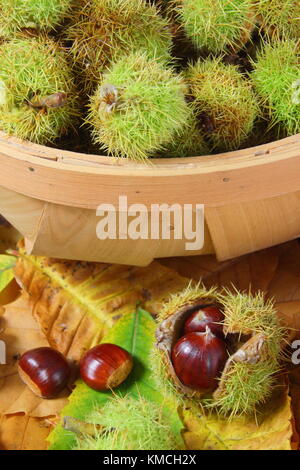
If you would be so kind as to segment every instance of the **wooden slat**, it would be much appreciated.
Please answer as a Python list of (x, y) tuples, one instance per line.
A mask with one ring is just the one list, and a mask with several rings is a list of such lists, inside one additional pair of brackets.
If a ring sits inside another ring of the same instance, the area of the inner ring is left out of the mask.
[[(0, 131), (0, 146), (10, 146), (15, 149), (18, 149), (26, 154), (52, 160), (78, 160), (90, 162), (96, 162), (108, 166), (113, 166), (117, 165), (123, 167), (131, 166), (143, 168), (145, 164), (138, 164), (128, 159), (121, 159), (116, 161), (114, 158), (109, 158), (105, 156), (94, 155), (75, 152), (49, 147), (22, 140), (18, 138), (8, 135)], [(233, 151), (215, 156), (208, 156), (208, 160), (214, 161), (231, 157), (238, 158), (248, 156), (254, 157), (268, 155), (270, 151), (274, 152), (281, 151), (282, 146), (290, 145), (294, 144), (299, 145), (299, 134), (287, 138), (261, 145), (256, 147), (248, 148), (237, 151)], [(150, 159), (154, 164), (160, 166), (170, 166), (177, 165), (184, 166), (188, 163), (202, 162), (203, 156), (199, 157), (175, 158)]]
[[(0, 142), (0, 185), (31, 197), (45, 201), (69, 206), (94, 209), (102, 202), (117, 205), (119, 195), (127, 195), (129, 203), (142, 203), (148, 206), (152, 203), (200, 203), (215, 207), (241, 202), (264, 199), (294, 192), (300, 190), (300, 134), (277, 143), (218, 156), (200, 157), (172, 161), (156, 162), (148, 165), (124, 164), (107, 164), (109, 158), (99, 157), (99, 167), (68, 164), (31, 156)], [(64, 151), (58, 151), (63, 155)]]
[(56, 257), (141, 265), (146, 265), (156, 257), (186, 256), (192, 254), (185, 251), (185, 240), (109, 240), (101, 241), (96, 238), (96, 207), (103, 203), (113, 204), (118, 211), (119, 196), (126, 195), (129, 203), (141, 203), (150, 208), (151, 204), (204, 204), (207, 223), (205, 245), (202, 250), (193, 252), (193, 255), (216, 252), (219, 260), (224, 260), (293, 239), (300, 235), (300, 213), (299, 209), (300, 179), (300, 134), (286, 139), (257, 147), (220, 155), (180, 159), (168, 159), (152, 160), (148, 165), (105, 157), (79, 154), (27, 143), (0, 133), (0, 211), (26, 238), (26, 246), (32, 253)]
[(32, 238), (35, 236), (45, 203), (42, 201), (25, 196), (0, 186), (0, 213), (25, 237)]
[(160, 257), (182, 256), (213, 253), (214, 251), (209, 232), (206, 226), (205, 230), (205, 244), (203, 249), (191, 252), (185, 250), (186, 239), (178, 240), (134, 240), (130, 239), (120, 240), (99, 240), (96, 236), (96, 226), (100, 219), (93, 210), (74, 208), (49, 203), (46, 204), (34, 237), (26, 241), (26, 248), (29, 253), (58, 258), (74, 259), (140, 266), (147, 266), (154, 259)]
[(278, 196), (273, 198), (230, 205), (219, 207), (211, 207), (206, 209), (206, 216), (218, 260), (222, 261), (239, 256), (243, 254), (256, 251), (282, 243), (300, 236), (300, 191), (294, 193)]

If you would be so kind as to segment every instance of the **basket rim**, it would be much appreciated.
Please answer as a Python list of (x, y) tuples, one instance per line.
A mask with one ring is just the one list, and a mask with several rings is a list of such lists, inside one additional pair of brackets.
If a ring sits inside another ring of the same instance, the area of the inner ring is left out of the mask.
[(226, 153), (199, 157), (151, 159), (149, 164), (132, 162), (126, 159), (116, 159), (104, 156), (83, 154), (39, 145), (10, 136), (0, 131), (0, 185), (25, 195), (45, 201), (74, 207), (94, 208), (103, 202), (116, 203), (119, 195), (128, 193), (128, 201), (147, 204), (154, 203), (200, 203), (217, 206), (240, 201), (265, 198), (300, 190), (300, 161), (300, 134), (266, 144)]

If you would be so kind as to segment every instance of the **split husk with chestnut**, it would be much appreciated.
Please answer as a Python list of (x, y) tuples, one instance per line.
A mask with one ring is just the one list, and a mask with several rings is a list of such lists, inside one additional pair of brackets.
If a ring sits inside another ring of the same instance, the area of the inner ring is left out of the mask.
[[(208, 410), (214, 410), (218, 413), (230, 417), (243, 414), (255, 414), (257, 407), (268, 400), (277, 384), (281, 363), (282, 354), (285, 344), (286, 330), (280, 323), (275, 309), (271, 300), (266, 300), (262, 293), (240, 292), (234, 288), (218, 290), (214, 287), (207, 289), (202, 285), (190, 285), (186, 289), (171, 297), (160, 313), (158, 327), (156, 331), (156, 347), (154, 351), (154, 371), (158, 385), (178, 399), (178, 403), (184, 406), (195, 403)], [(202, 316), (207, 306), (213, 306), (223, 314), (223, 322), (215, 322), (223, 327), (223, 341), (212, 333), (210, 326), (206, 326), (206, 332), (190, 333), (185, 336), (184, 329), (192, 315), (199, 311)], [(203, 388), (189, 385), (189, 384), (208, 384)], [(224, 344), (227, 352), (226, 359), (223, 359)], [(213, 369), (215, 373), (214, 382), (211, 376)], [(198, 343), (201, 338), (200, 350)], [(180, 348), (182, 342), (185, 347)], [(195, 374), (199, 375), (197, 380)]]

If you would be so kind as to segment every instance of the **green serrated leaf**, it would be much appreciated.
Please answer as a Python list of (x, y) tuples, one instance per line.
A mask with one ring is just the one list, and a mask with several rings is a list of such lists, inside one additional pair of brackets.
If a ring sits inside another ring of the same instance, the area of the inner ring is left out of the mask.
[[(121, 318), (102, 341), (116, 344), (122, 347), (131, 353), (134, 358), (134, 368), (129, 377), (114, 393), (123, 396), (129, 396), (137, 399), (141, 396), (149, 400), (162, 406), (167, 414), (171, 428), (178, 437), (179, 446), (184, 447), (181, 437), (182, 423), (177, 412), (177, 405), (171, 398), (167, 398), (158, 390), (151, 371), (151, 352), (153, 347), (156, 324), (150, 314), (142, 309), (138, 309), (135, 313), (128, 314)], [(76, 388), (70, 397), (69, 404), (62, 410), (62, 417), (67, 416), (71, 416), (83, 421), (88, 419), (91, 412), (95, 407), (100, 408), (109, 400), (112, 398), (112, 392), (98, 392), (91, 389), (81, 381), (78, 381)], [(49, 437), (51, 446), (50, 450), (69, 450), (73, 448), (76, 443), (75, 433), (65, 430), (60, 423), (52, 432)]]
[(13, 269), (15, 265), (17, 259), (13, 256), (7, 255), (0, 255), (0, 292), (4, 290), (13, 279), (14, 278), (14, 274)]

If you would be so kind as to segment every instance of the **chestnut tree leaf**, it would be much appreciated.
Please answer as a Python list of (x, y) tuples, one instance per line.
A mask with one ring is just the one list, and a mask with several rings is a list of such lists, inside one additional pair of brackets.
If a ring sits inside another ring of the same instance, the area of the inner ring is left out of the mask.
[(202, 280), (207, 287), (214, 286), (225, 287), (229, 288), (233, 284), (240, 290), (248, 290), (250, 286), (253, 292), (259, 290), (266, 291), (277, 272), (281, 259), (285, 253), (291, 250), (297, 249), (297, 242), (292, 242), (263, 250), (236, 258), (222, 262), (218, 262), (215, 256), (211, 255), (190, 257), (174, 258), (166, 259), (160, 261), (165, 265), (174, 269), (182, 276), (192, 278), (196, 281)]
[(9, 415), (11, 416), (4, 415), (0, 416), (0, 450), (46, 450), (47, 446), (47, 442), (46, 440), (52, 425), (51, 419), (47, 418), (37, 418), (22, 414)]
[(188, 283), (187, 279), (180, 276), (173, 270), (155, 262), (144, 268), (86, 262), (58, 260), (27, 255), (21, 247), (15, 270), (15, 274), (18, 281), (29, 295), (34, 307), (34, 315), (38, 322), (50, 345), (55, 348), (74, 361), (78, 361), (84, 352), (100, 342), (102, 338), (109, 330), (122, 316), (132, 312), (136, 309), (136, 305), (140, 304), (148, 311), (155, 314), (169, 294), (183, 288)]
[[(138, 309), (133, 313), (125, 315), (110, 331), (108, 335), (103, 339), (103, 342), (116, 344), (122, 347), (131, 353), (134, 359), (134, 367), (132, 372), (124, 383), (114, 391), (99, 392), (89, 388), (83, 381), (78, 381), (77, 386), (69, 398), (69, 403), (62, 411), (61, 417), (70, 416), (77, 419), (88, 422), (89, 416), (93, 407), (99, 409), (115, 394), (122, 396), (129, 396), (137, 399), (141, 396), (152, 402), (161, 405), (168, 418), (172, 430), (177, 437), (178, 441), (178, 448), (185, 448), (181, 437), (182, 423), (177, 412), (177, 407), (175, 402), (171, 398), (167, 398), (163, 395), (162, 391), (158, 390), (152, 374), (151, 366), (151, 352), (153, 347), (156, 324), (149, 313), (141, 309)], [(76, 442), (75, 435), (69, 431), (66, 431), (60, 423), (49, 436), (49, 440), (52, 450), (57, 450), (72, 449)]]
[(213, 413), (206, 415), (202, 413), (193, 414), (190, 409), (182, 412), (183, 421), (187, 429), (184, 434), (184, 438), (187, 448), (191, 450), (199, 449), (208, 450), (291, 450), (291, 442), (293, 431), (291, 420), (292, 416), (290, 399), (288, 395), (288, 391), (286, 387), (278, 387), (275, 391), (272, 398), (265, 404), (261, 408), (259, 412), (256, 416), (244, 416), (236, 417), (230, 420)]
[(14, 278), (14, 273), (13, 269), (16, 263), (16, 257), (10, 255), (6, 255), (2, 254), (1, 256), (0, 254), (0, 292), (4, 290)]

